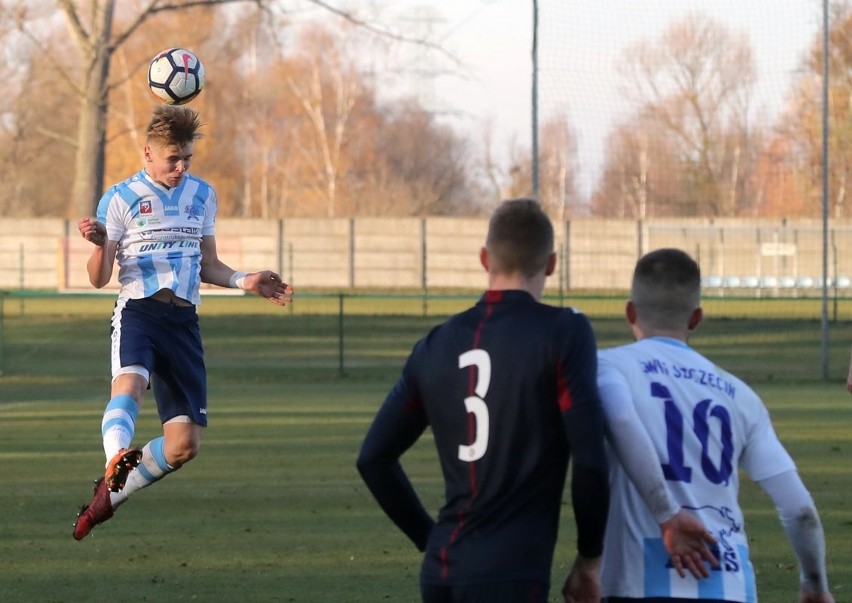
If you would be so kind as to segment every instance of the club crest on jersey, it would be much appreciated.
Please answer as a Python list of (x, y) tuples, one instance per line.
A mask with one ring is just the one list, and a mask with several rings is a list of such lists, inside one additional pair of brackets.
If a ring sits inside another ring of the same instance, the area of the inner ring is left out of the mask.
[(188, 220), (192, 220), (199, 221), (199, 216), (203, 215), (204, 211), (203, 206), (197, 205), (195, 203), (185, 206), (185, 211)]
[(153, 213), (153, 205), (151, 200), (140, 200), (139, 211), (141, 215), (149, 215)]

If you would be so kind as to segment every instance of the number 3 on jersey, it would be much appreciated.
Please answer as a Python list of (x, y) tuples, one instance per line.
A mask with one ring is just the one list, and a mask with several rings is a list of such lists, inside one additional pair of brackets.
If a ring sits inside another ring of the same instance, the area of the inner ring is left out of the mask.
[(489, 416), (488, 409), (484, 401), (489, 387), (491, 375), (491, 366), (490, 357), (485, 350), (473, 349), (459, 355), (459, 368), (462, 369), (473, 366), (476, 370), (476, 383), (474, 389), (475, 394), (465, 398), (464, 403), (468, 414), (474, 417), (468, 417), (469, 423), (472, 419), (471, 434), (472, 443), (468, 445), (459, 445), (458, 450), (458, 458), (463, 461), (473, 462), (483, 457), (487, 449), (489, 434)]

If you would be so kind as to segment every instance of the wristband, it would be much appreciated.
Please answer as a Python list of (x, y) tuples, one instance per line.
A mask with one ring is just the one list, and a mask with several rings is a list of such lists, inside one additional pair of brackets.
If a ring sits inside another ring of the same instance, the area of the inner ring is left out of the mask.
[(234, 288), (245, 289), (245, 279), (248, 274), (244, 272), (234, 271), (229, 280), (229, 287)]

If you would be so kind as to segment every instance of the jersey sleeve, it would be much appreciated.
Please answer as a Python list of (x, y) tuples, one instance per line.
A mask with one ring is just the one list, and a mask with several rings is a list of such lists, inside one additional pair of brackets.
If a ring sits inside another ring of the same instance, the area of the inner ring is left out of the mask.
[(597, 365), (597, 348), (590, 322), (583, 315), (578, 314), (573, 317), (568, 331), (560, 334), (565, 347), (562, 352), (559, 390), (559, 403), (572, 460), (571, 493), (577, 531), (577, 549), (582, 556), (591, 558), (601, 555), (609, 501), (608, 471), (604, 441), (604, 417), (596, 383)]
[(801, 584), (818, 593), (829, 592), (825, 557), (826, 551), (824, 529), (813, 499), (796, 471), (791, 470), (760, 481), (759, 484), (774, 502), (786, 534), (799, 562)]
[(630, 388), (622, 373), (618, 371), (615, 365), (603, 351), (598, 357), (598, 382), (607, 428), (607, 438), (619, 461), (656, 521), (661, 524), (676, 514), (680, 510), (670, 496), (654, 445), (641, 420), (632, 401)]
[(218, 210), (218, 198), (216, 193), (212, 186), (208, 186), (208, 196), (205, 202), (205, 211), (204, 220), (202, 228), (202, 236), (210, 236), (215, 234), (215, 223)]
[(125, 207), (118, 197), (117, 189), (114, 185), (103, 195), (99, 201), (96, 214), (97, 220), (106, 227), (108, 240), (119, 241), (124, 233), (125, 229), (122, 211)]
[(421, 551), (425, 550), (428, 537), (434, 525), (434, 521), (424, 507), (403, 469), (399, 460), (402, 454), (416, 442), (428, 425), (426, 414), (410, 371), (411, 357), (402, 375), (384, 401), (364, 439), (357, 462), (357, 467), (365, 483), (381, 507), (390, 518)]
[(795, 463), (780, 441), (772, 424), (768, 410), (755, 394), (752, 411), (753, 419), (749, 425), (747, 438), (740, 464), (753, 480), (758, 482), (785, 472), (796, 469)]

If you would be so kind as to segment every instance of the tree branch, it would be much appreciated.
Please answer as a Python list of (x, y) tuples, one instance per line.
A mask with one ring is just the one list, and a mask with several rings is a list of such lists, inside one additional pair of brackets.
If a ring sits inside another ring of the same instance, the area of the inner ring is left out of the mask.
[(81, 51), (87, 54), (91, 54), (91, 45), (90, 34), (85, 28), (80, 20), (76, 9), (71, 0), (57, 0), (57, 3), (66, 16), (68, 27), (76, 41)]
[[(55, 58), (55, 53), (49, 52), (42, 42), (35, 36), (32, 33), (23, 20), (18, 23), (17, 28), (19, 32), (32, 42), (36, 49), (42, 52), (48, 62), (54, 67), (56, 72), (69, 86), (72, 89), (78, 94), (82, 95), (83, 91), (69, 75), (66, 67), (58, 62)], [(85, 44), (81, 50), (85, 50)]]
[(47, 129), (43, 127), (37, 127), (36, 130), (39, 133), (47, 137), (67, 144), (76, 149), (78, 142), (75, 136), (70, 136), (58, 133)]
[(451, 53), (439, 45), (428, 40), (408, 37), (376, 26), (360, 19), (356, 17), (351, 13), (333, 6), (324, 0), (308, 0), (309, 2), (334, 14), (355, 25), (382, 37), (402, 42), (423, 46), (436, 51), (448, 58), (458, 67), (464, 67), (464, 65)]
[(181, 3), (169, 2), (161, 2), (161, 0), (150, 0), (148, 6), (140, 11), (135, 20), (128, 24), (127, 28), (115, 37), (111, 47), (112, 51), (120, 46), (145, 22), (150, 18), (158, 13), (163, 12), (173, 11), (202, 6), (212, 6), (236, 3), (237, 2), (251, 2), (256, 3), (258, 7), (263, 8), (265, 0), (189, 0)]

